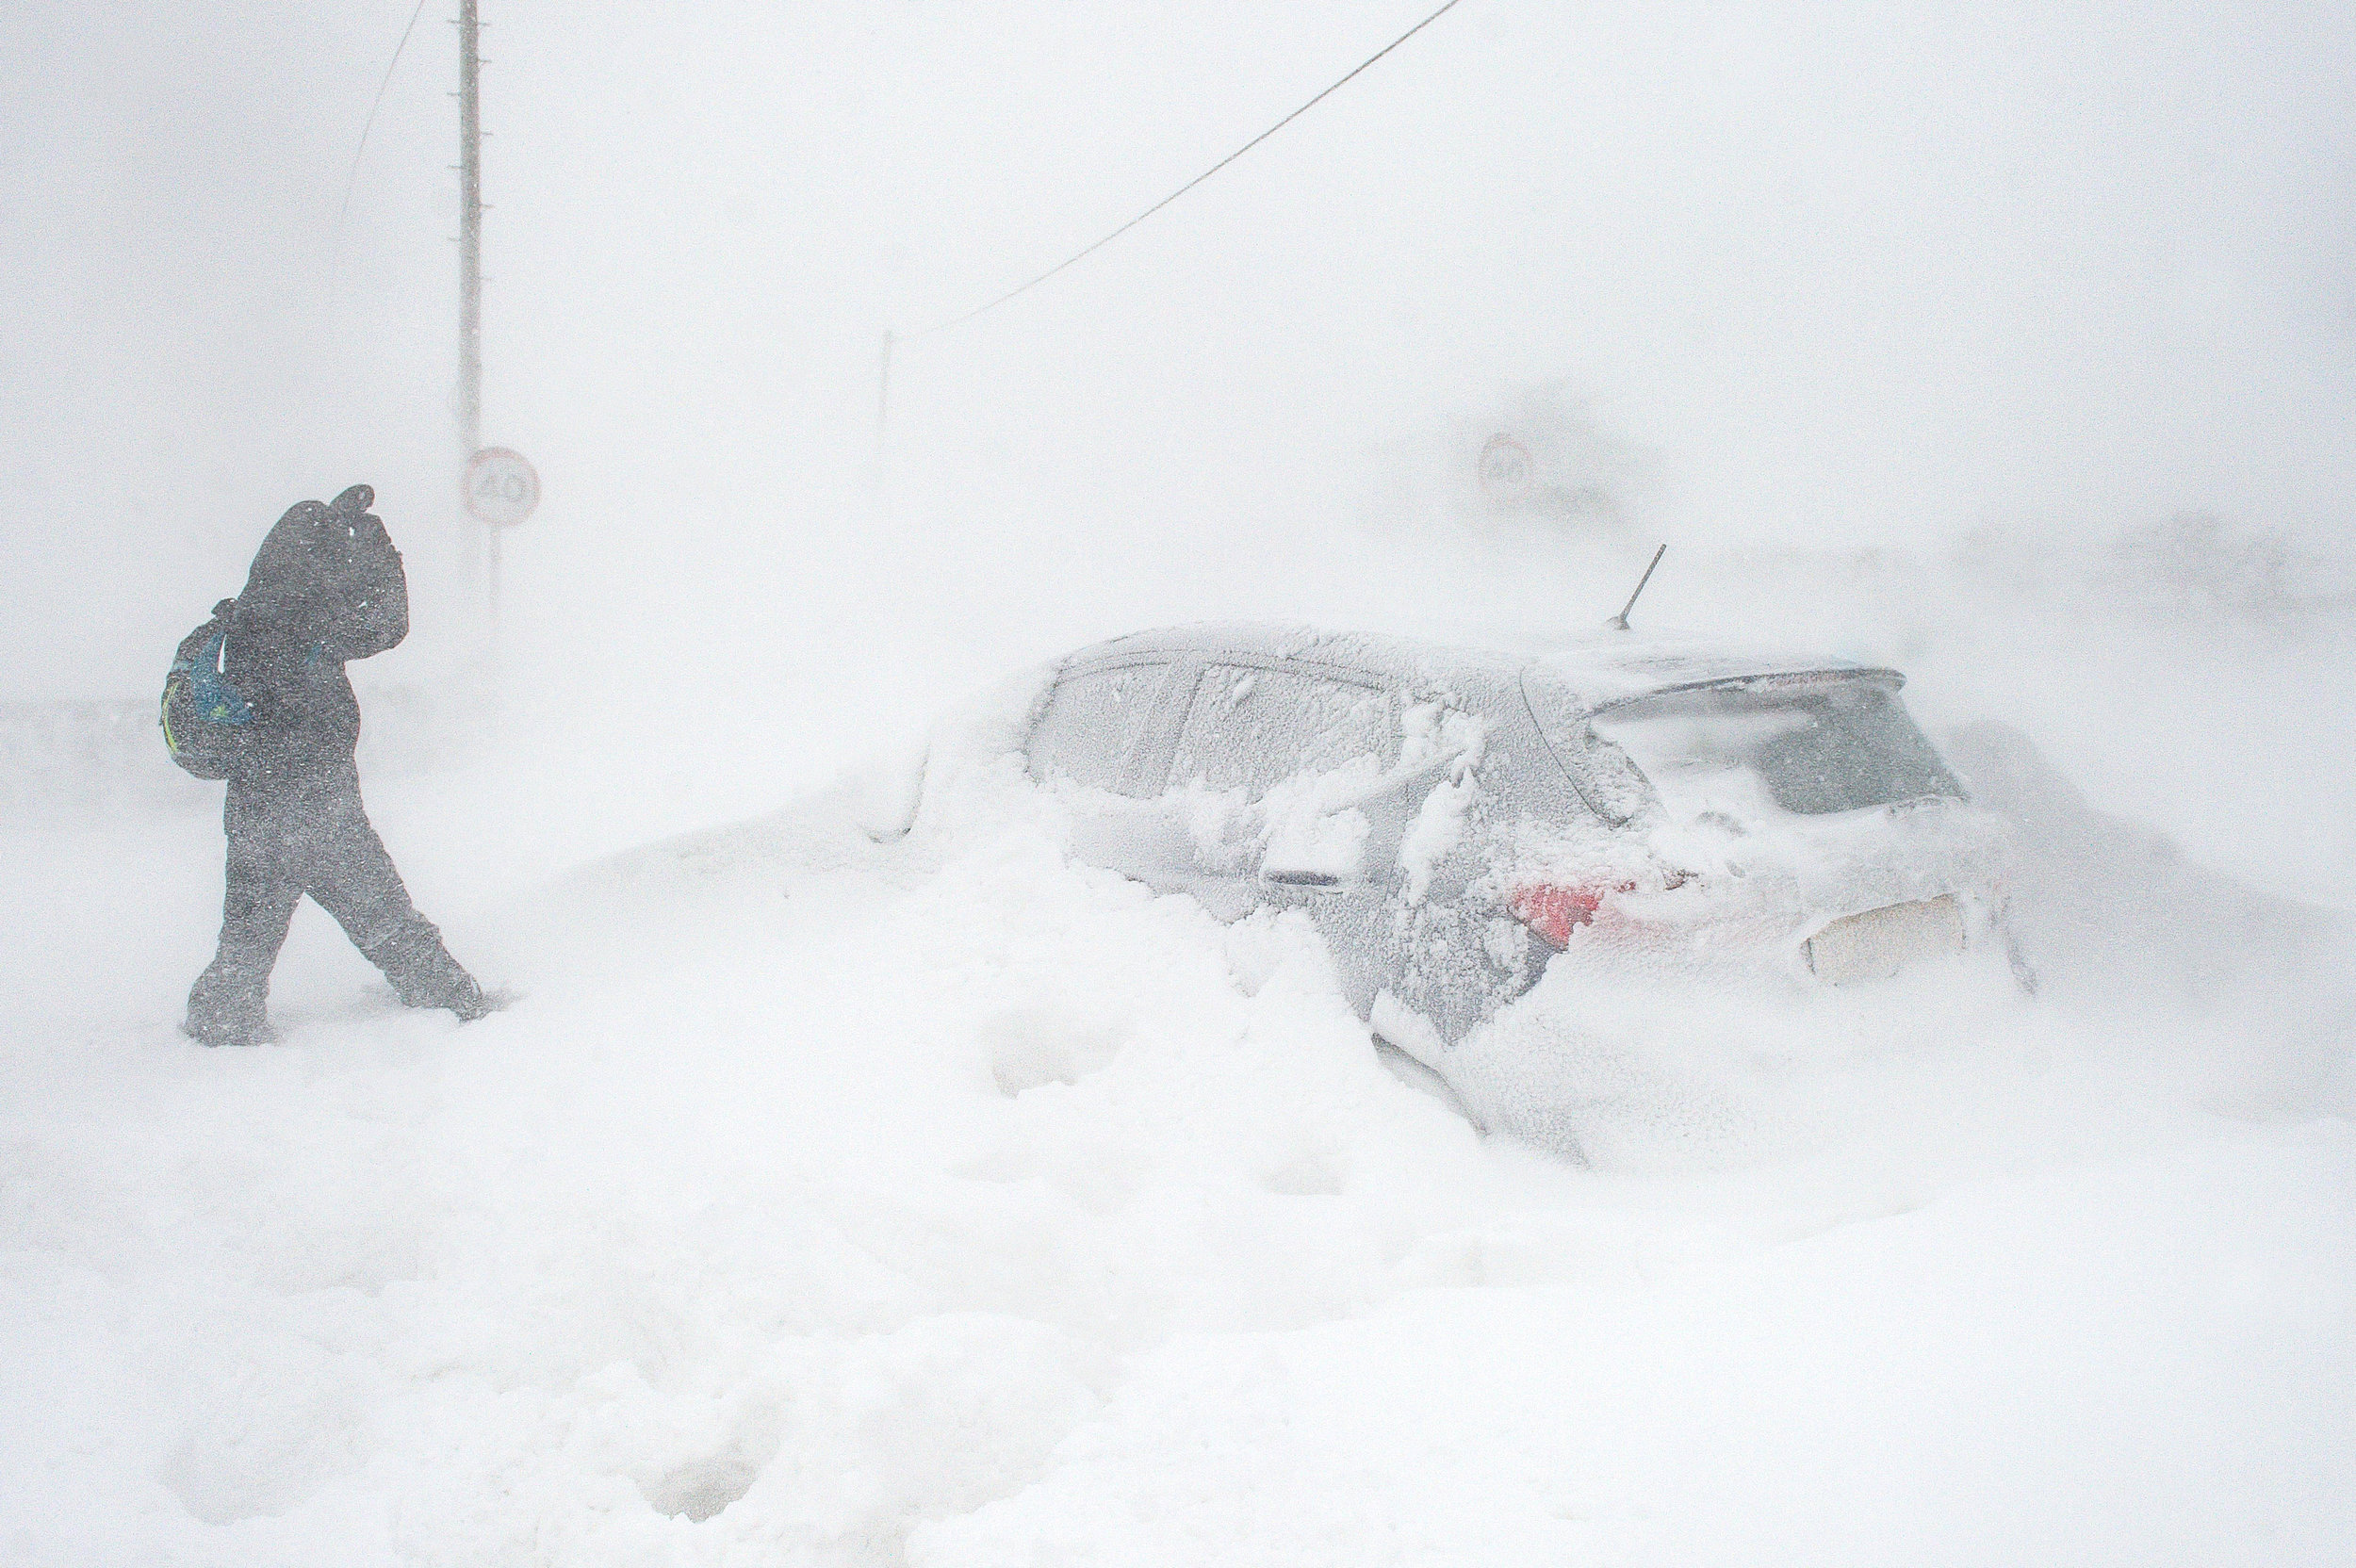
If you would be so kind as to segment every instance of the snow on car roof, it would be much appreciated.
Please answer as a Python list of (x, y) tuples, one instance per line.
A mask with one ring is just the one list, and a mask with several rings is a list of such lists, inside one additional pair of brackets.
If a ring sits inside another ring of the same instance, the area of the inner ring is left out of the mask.
[(1825, 656), (1743, 649), (1703, 637), (1672, 633), (1579, 632), (1508, 636), (1486, 648), (1295, 624), (1234, 622), (1190, 625), (1137, 632), (1079, 651), (1071, 663), (1137, 654), (1216, 656), (1224, 653), (1329, 663), (1408, 677), (1436, 677), (1451, 670), (1536, 667), (1575, 693), (1584, 705), (1595, 708), (1672, 688), (1788, 674), (1853, 675), (1903, 682), (1899, 672)]
[(1516, 642), (1516, 650), (1576, 691), (1590, 706), (1601, 706), (1664, 690), (1781, 675), (1854, 676), (1904, 683), (1898, 671), (1824, 655), (1742, 648), (1692, 635), (1623, 633), (1600, 629), (1591, 633), (1564, 634)]

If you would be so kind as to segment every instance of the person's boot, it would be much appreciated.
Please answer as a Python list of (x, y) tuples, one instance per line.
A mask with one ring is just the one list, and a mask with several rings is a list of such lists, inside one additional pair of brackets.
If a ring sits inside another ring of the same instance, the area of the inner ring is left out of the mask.
[(367, 956), (384, 972), (402, 1003), (409, 1007), (442, 1007), (451, 1011), (463, 1021), (472, 1021), (487, 1015), (492, 1009), (478, 982), (450, 956), (441, 941), (436, 927), (420, 918), (406, 924)]
[(462, 968), (458, 972), (457, 980), (440, 1004), (449, 1008), (462, 1021), (474, 1021), (488, 1015), (495, 1008), (475, 978)]
[(267, 1020), (264, 992), (258, 988), (225, 981), (208, 969), (192, 987), (182, 1029), (187, 1036), (207, 1046), (245, 1046), (268, 1043), (277, 1037)]

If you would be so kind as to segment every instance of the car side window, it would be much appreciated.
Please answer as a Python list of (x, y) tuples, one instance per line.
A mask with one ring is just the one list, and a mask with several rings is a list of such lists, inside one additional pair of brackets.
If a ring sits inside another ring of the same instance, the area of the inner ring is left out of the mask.
[(1301, 673), (1212, 664), (1202, 672), (1179, 739), (1170, 781), (1175, 785), (1195, 784), (1220, 792), (1241, 788), (1255, 801), (1271, 787), (1304, 773), (1327, 773), (1363, 757), (1372, 757), (1376, 771), (1387, 770), (1397, 760), (1401, 741), (1393, 703), (1383, 690)]
[(1027, 747), (1034, 776), (1046, 782), (1063, 778), (1091, 789), (1116, 790), (1121, 785), (1123, 768), (1169, 670), (1164, 664), (1134, 664), (1081, 673), (1060, 678)]

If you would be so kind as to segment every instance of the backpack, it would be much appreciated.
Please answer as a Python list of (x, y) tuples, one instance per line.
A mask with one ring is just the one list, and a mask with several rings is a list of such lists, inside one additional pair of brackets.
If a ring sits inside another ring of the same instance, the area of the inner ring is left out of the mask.
[(219, 780), (228, 776), (230, 762), (244, 741), (254, 714), (248, 703), (225, 677), (226, 636), (235, 598), (226, 598), (217, 603), (210, 618), (181, 641), (168, 672), (160, 707), (160, 722), (167, 749), (177, 765), (199, 779)]

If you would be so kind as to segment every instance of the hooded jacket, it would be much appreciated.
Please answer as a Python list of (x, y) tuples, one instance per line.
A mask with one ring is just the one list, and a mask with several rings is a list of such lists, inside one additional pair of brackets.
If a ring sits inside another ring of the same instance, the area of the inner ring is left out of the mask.
[(232, 778), (263, 780), (309, 775), (351, 762), (361, 725), (358, 705), (343, 665), (397, 646), (408, 631), (407, 591), (402, 563), (380, 518), (367, 513), (374, 492), (356, 485), (331, 507), (308, 500), (289, 509), (272, 528), (257, 553), (227, 629), (225, 673), (254, 710), (252, 726)]

